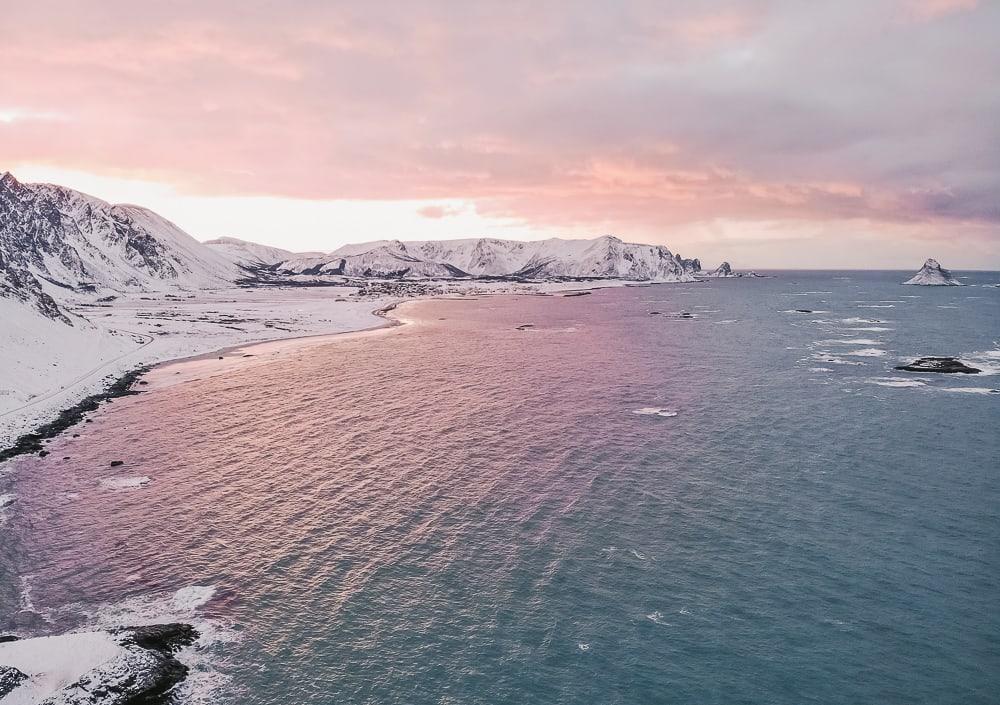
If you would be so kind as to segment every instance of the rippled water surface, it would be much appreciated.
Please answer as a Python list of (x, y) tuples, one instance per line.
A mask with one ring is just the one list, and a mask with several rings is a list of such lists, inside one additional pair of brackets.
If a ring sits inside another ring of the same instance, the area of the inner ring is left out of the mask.
[[(50, 445), (51, 455), (8, 464), (0, 488), (18, 498), (6, 511), (0, 569), (0, 628), (32, 633), (153, 617), (192, 618), (212, 634), (194, 660), (194, 676), (178, 700), (226, 703), (993, 703), (1000, 689), (1000, 393), (1000, 288), (901, 288), (899, 273), (784, 273), (777, 278), (601, 290), (588, 296), (499, 298), (407, 304), (400, 312), (409, 325), (254, 359), (216, 375), (206, 362), (190, 382), (182, 364), (154, 370), (145, 394), (121, 399)], [(903, 359), (951, 353), (984, 370), (980, 375), (913, 374), (892, 369)], [(979, 274), (965, 282), (992, 285), (1000, 276)]]

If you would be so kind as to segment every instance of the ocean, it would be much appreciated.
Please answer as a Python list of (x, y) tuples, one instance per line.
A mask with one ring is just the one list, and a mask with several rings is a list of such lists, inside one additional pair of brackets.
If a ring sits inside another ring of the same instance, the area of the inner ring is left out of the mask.
[[(529, 703), (996, 704), (1000, 687), (1000, 292), (998, 274), (966, 274), (964, 287), (903, 287), (900, 272), (778, 272), (775, 277), (605, 289), (583, 296), (526, 296), (413, 302), (396, 311), (408, 324), (244, 360), (213, 374), (211, 361), (165, 365), (148, 374), (144, 393), (116, 400), (48, 445), (48, 457), (25, 457), (0, 468), (0, 493), (13, 495), (0, 527), (0, 630), (29, 634), (160, 619), (193, 621), (204, 633), (177, 703), (518, 704)], [(976, 375), (904, 372), (893, 367), (926, 355), (954, 355), (983, 371)]]

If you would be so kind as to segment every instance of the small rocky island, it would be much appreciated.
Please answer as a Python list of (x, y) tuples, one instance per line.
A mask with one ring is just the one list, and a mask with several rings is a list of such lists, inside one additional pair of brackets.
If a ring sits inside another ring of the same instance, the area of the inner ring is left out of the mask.
[(935, 259), (932, 258), (927, 260), (919, 271), (910, 279), (902, 283), (908, 285), (937, 286), (962, 286), (961, 282), (958, 281), (949, 270), (943, 268)]
[(953, 357), (924, 357), (906, 365), (898, 366), (894, 369), (913, 372), (959, 373), (966, 374), (978, 374), (981, 370), (967, 365)]

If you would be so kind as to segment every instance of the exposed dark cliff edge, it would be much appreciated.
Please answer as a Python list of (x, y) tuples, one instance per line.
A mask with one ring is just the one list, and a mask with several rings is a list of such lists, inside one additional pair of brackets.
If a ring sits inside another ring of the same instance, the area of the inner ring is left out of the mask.
[(97, 410), (101, 403), (115, 398), (137, 394), (132, 388), (140, 376), (149, 370), (149, 366), (142, 366), (125, 374), (101, 392), (87, 397), (73, 406), (62, 411), (56, 419), (19, 438), (13, 445), (0, 451), (0, 463), (19, 455), (45, 452), (43, 442), (47, 439), (53, 438), (66, 429), (82, 421), (87, 413)]
[(974, 374), (981, 372), (981, 370), (967, 365), (952, 357), (927, 357), (920, 358), (913, 362), (906, 365), (897, 366), (895, 369), (904, 371), (919, 372), (953, 373)]

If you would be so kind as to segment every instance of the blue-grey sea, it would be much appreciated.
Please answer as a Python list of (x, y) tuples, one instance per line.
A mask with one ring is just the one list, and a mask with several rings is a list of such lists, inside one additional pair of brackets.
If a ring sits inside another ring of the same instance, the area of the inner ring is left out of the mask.
[[(25, 635), (151, 619), (194, 620), (205, 636), (187, 658), (193, 672), (174, 700), (226, 704), (706, 704), (981, 705), (1000, 703), (1000, 287), (1000, 273), (963, 274), (965, 287), (907, 287), (900, 272), (785, 272), (762, 278), (606, 289), (583, 296), (524, 296), (412, 302), (397, 310), (407, 325), (286, 352), (274, 359), (171, 385), (172, 365), (151, 372), (149, 391), (110, 404), (51, 444), (48, 458), (27, 457), (2, 468), (0, 491), (16, 495), (0, 530), (0, 629)], [(926, 355), (955, 355), (983, 372), (972, 375), (904, 372), (893, 367)]]

